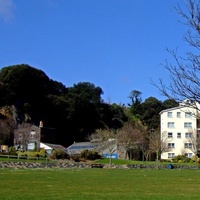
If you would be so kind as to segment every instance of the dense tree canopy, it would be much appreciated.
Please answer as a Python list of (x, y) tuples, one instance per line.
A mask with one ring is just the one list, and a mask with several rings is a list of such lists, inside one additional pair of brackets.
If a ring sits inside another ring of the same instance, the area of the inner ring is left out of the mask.
[(29, 122), (38, 125), (41, 119), (46, 127), (52, 127), (56, 129), (57, 142), (70, 145), (74, 141), (80, 141), (84, 140), (86, 135), (93, 133), (96, 129), (101, 128), (110, 127), (116, 129), (121, 127), (126, 119), (125, 115), (121, 106), (114, 104), (112, 105), (104, 103), (101, 97), (103, 91), (100, 87), (96, 87), (94, 84), (87, 82), (81, 82), (68, 88), (61, 83), (50, 79), (44, 72), (28, 65), (23, 64), (21, 65), (15, 65), (2, 68), (0, 72), (0, 95), (1, 93), (0, 104), (1, 109), (5, 105), (10, 106), (12, 114), (11, 115), (17, 123)]
[[(17, 65), (10, 67), (5, 67), (1, 69), (0, 78), (1, 85), (4, 92), (5, 92), (4, 96), (4, 100), (8, 103), (14, 103), (12, 102), (22, 103), (25, 101), (29, 101), (39, 95), (43, 95), (47, 93), (49, 89), (49, 78), (40, 70), (34, 68), (27, 65), (21, 64), (23, 65)], [(5, 96), (6, 93), (9, 96)]]
[[(39, 126), (39, 121), (43, 121), (45, 127), (51, 127), (56, 129), (56, 143), (60, 143), (64, 145), (69, 145), (75, 141), (84, 141), (87, 136), (93, 133), (98, 129), (110, 129), (115, 130), (122, 128), (127, 121), (140, 119), (144, 125), (149, 128), (157, 128), (159, 125), (159, 113), (161, 110), (169, 107), (175, 105), (173, 101), (168, 101), (162, 102), (153, 97), (151, 97), (142, 102), (140, 91), (134, 90), (130, 93), (131, 103), (128, 107), (115, 104), (116, 103), (111, 104), (105, 103), (101, 97), (103, 91), (100, 87), (88, 82), (80, 82), (68, 88), (61, 83), (50, 79), (44, 72), (28, 65), (22, 64), (2, 68), (0, 72), (0, 92), (1, 96), (0, 101), (0, 113), (2, 130), (5, 130), (4, 120), (12, 119), (16, 124), (29, 123)], [(2, 141), (8, 139), (8, 135), (2, 136)], [(5, 115), (5, 105), (7, 110)]]
[(154, 129), (159, 127), (160, 122), (160, 118), (159, 114), (162, 109), (162, 102), (157, 99), (154, 97), (150, 97), (143, 102), (141, 107), (142, 107), (141, 111), (142, 111), (141, 115), (141, 119), (145, 125), (146, 125), (150, 128), (148, 129), (154, 128)]

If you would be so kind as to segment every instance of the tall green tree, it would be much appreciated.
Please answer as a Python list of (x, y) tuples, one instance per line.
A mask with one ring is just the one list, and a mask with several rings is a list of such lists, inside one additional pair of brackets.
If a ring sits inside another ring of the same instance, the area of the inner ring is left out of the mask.
[(162, 107), (163, 111), (165, 109), (174, 108), (172, 107), (177, 107), (179, 105), (175, 100), (171, 99), (166, 99), (168, 100), (164, 100), (162, 103)]
[(155, 129), (159, 127), (160, 123), (160, 118), (159, 114), (162, 109), (162, 102), (157, 99), (158, 98), (153, 97), (149, 97), (141, 104), (141, 108), (140, 113), (142, 122), (150, 129)]
[(45, 127), (53, 127), (56, 131), (56, 142), (67, 145), (71, 144), (74, 141), (83, 141), (86, 135), (93, 133), (97, 129), (111, 128), (115, 130), (123, 125), (123, 123), (126, 119), (124, 112), (123, 107), (115, 104), (111, 105), (105, 103), (101, 97), (103, 91), (100, 87), (88, 82), (81, 82), (68, 88), (61, 83), (50, 79), (44, 72), (28, 65), (23, 64), (21, 65), (16, 65), (5, 67), (0, 70), (0, 108), (6, 105), (11, 108), (12, 116), (17, 123), (21, 124), (25, 122), (38, 125), (41, 120), (43, 121)]
[(142, 96), (142, 92), (141, 92), (137, 90), (132, 90), (129, 96), (129, 98), (131, 101), (131, 103), (127, 105), (131, 106), (130, 107), (130, 113), (132, 116), (133, 117), (140, 118), (139, 112), (140, 108), (140, 105), (142, 101), (141, 94)]
[(11, 119), (5, 118), (7, 119), (0, 119), (0, 145), (7, 145), (12, 146), (13, 144), (13, 139), (15, 124), (13, 120)]

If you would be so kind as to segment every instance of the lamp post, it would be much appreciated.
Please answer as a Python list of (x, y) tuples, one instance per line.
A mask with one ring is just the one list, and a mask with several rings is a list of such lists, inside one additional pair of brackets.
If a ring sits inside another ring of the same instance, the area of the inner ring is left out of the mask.
[(37, 149), (39, 152), (40, 147), (41, 135), (43, 125), (43, 121), (40, 121), (39, 128), (39, 132), (37, 144)]

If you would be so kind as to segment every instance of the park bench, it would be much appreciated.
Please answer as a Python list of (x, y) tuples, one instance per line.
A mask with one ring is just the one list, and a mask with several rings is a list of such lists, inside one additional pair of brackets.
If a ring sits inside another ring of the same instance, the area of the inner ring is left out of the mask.
[(103, 164), (91, 164), (91, 167), (94, 168), (103, 168)]

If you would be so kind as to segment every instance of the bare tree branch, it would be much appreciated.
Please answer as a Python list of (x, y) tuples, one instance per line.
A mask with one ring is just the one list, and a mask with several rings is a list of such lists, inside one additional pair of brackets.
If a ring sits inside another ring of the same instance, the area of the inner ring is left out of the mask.
[(152, 153), (156, 152), (156, 159), (159, 160), (159, 157), (161, 154), (170, 150), (169, 146), (168, 148), (167, 134), (168, 133), (164, 132), (160, 135), (160, 131), (158, 130), (156, 130), (150, 134), (149, 139), (149, 148)]
[(174, 60), (174, 63), (170, 63), (167, 61), (162, 65), (167, 71), (169, 75), (169, 82), (165, 83), (162, 78), (159, 80), (158, 84), (153, 81), (151, 81), (153, 85), (157, 87), (161, 94), (168, 98), (168, 99), (172, 99), (178, 102), (180, 102), (186, 99), (191, 99), (189, 100), (200, 102), (200, 58), (199, 54), (200, 44), (200, 1), (188, 0), (186, 5), (187, 11), (183, 11), (179, 5), (175, 9), (182, 18), (184, 22), (183, 23), (188, 26), (188, 30), (183, 38), (188, 45), (193, 48), (194, 52), (190, 51), (183, 57), (177, 55), (177, 50), (171, 50), (167, 49), (167, 50)]

